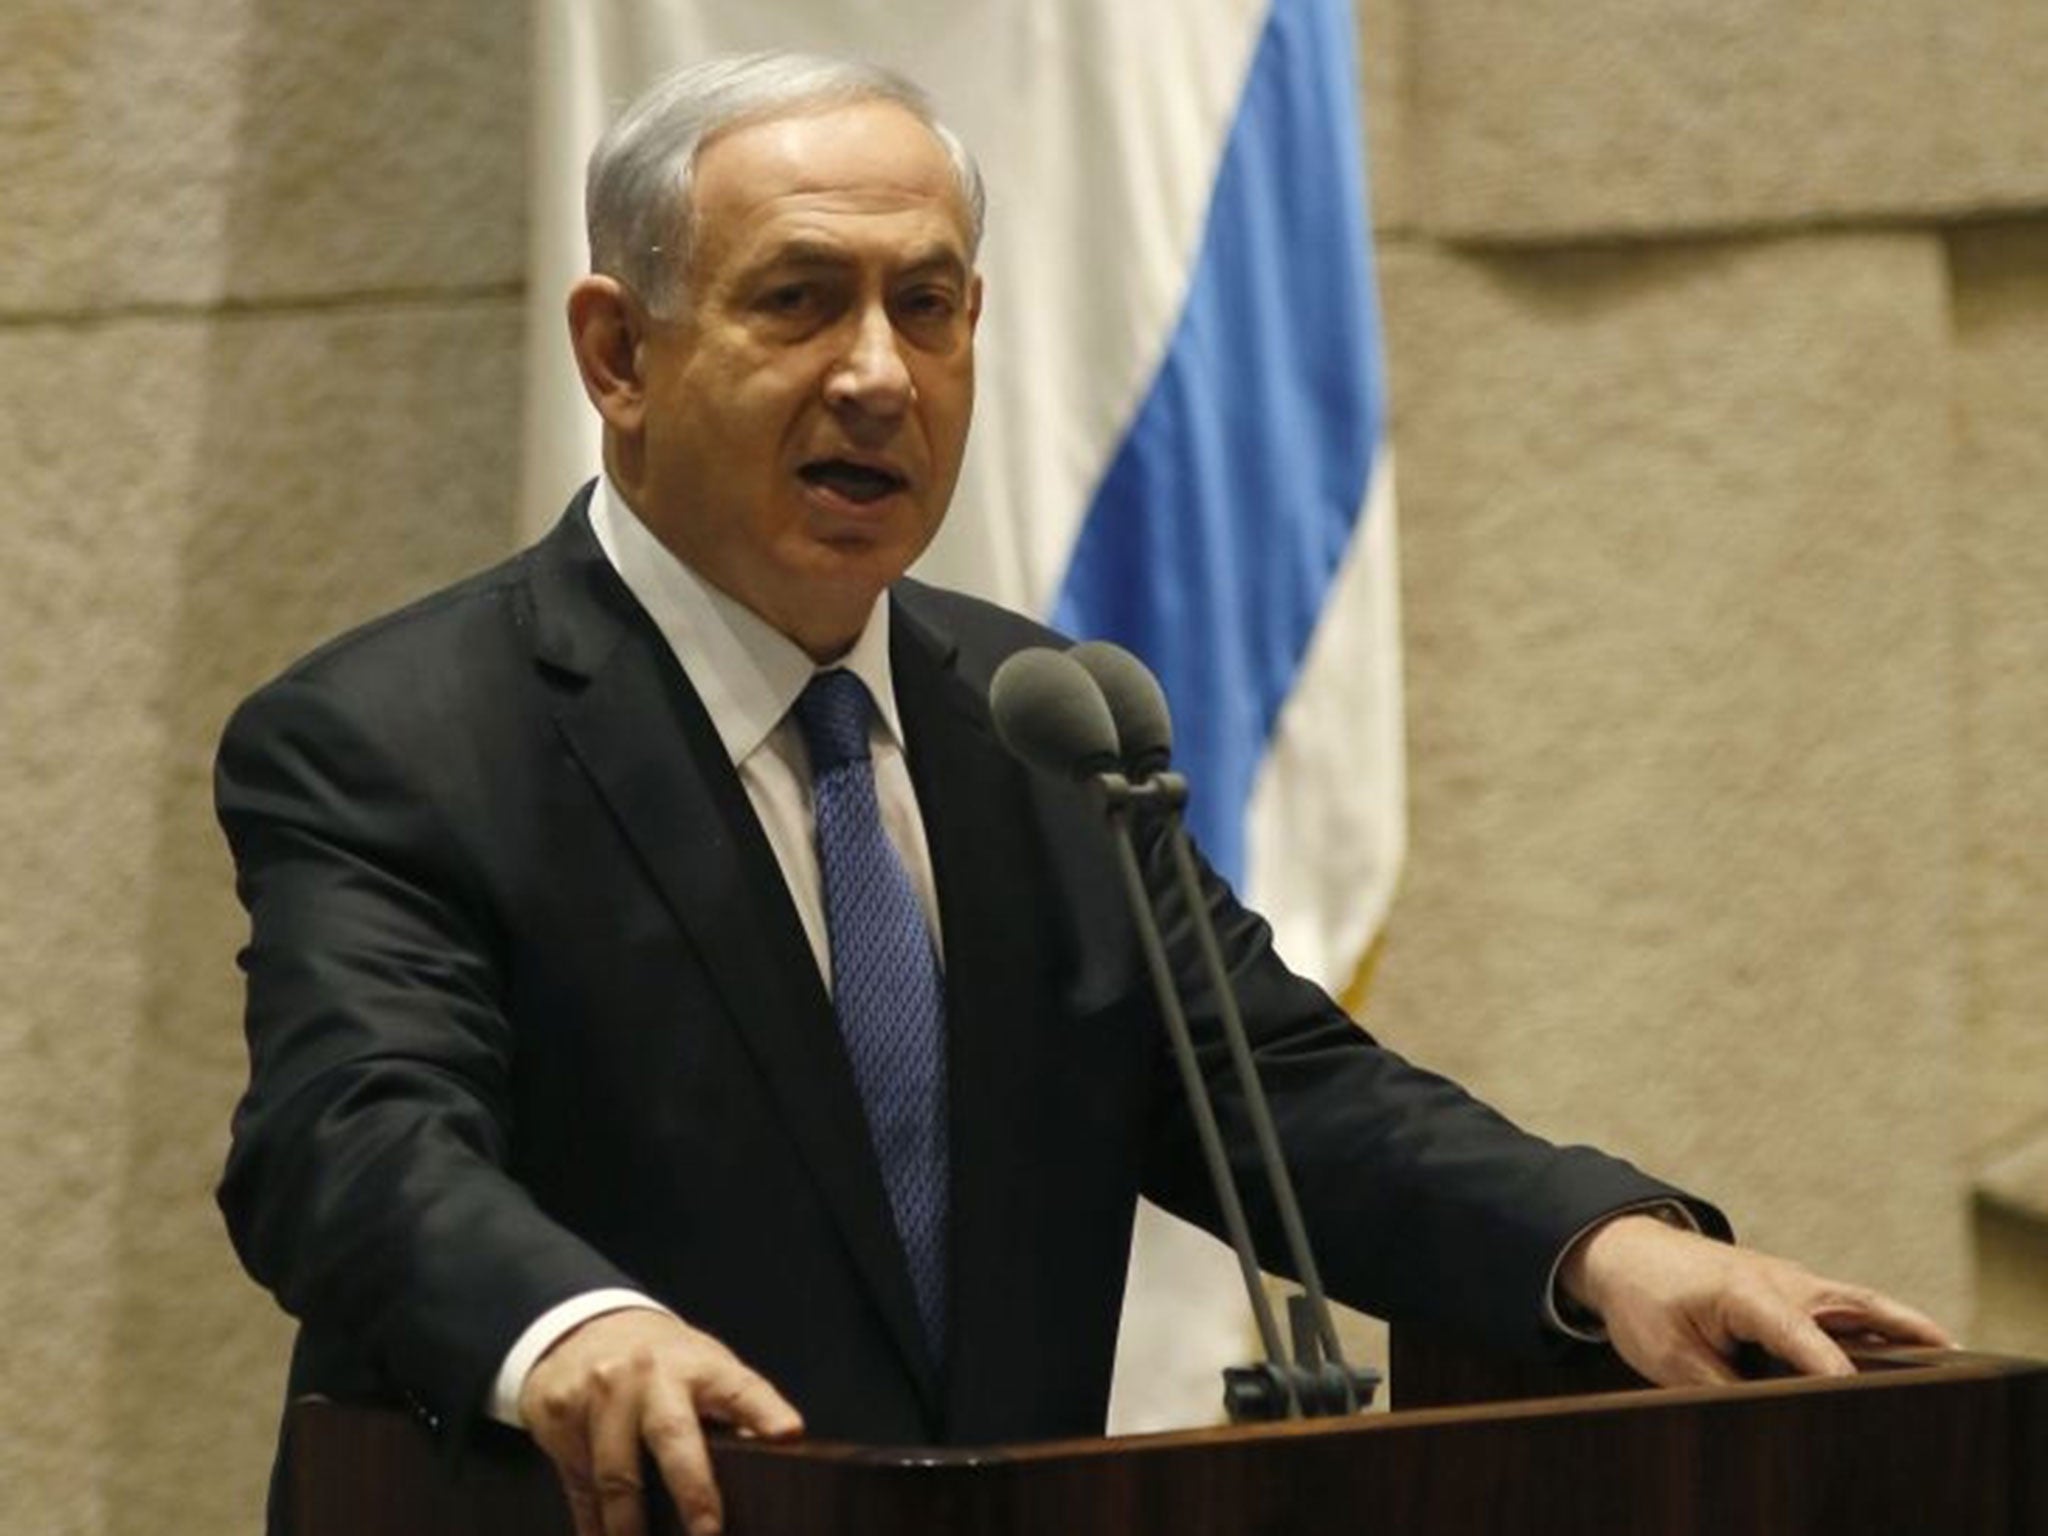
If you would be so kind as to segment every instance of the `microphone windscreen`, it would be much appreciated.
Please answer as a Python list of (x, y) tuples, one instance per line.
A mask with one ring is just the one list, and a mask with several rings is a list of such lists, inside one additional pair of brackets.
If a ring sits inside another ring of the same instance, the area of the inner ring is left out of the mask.
[(1116, 770), (1119, 764), (1116, 728), (1100, 688), (1081, 665), (1065, 654), (1042, 647), (1015, 652), (998, 667), (990, 687), (990, 703), (998, 736), (1011, 753), (1029, 765), (1059, 777), (1077, 779)]
[(1110, 642), (1095, 640), (1076, 645), (1066, 653), (1095, 680), (1106, 701), (1117, 732), (1125, 771), (1134, 782), (1166, 769), (1172, 758), (1172, 731), (1170, 713), (1164, 692), (1156, 677), (1134, 653)]

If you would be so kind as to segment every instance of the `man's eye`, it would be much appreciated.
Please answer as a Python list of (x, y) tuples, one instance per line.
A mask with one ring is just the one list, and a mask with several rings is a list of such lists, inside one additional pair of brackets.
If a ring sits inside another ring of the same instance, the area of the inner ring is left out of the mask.
[(903, 313), (913, 318), (928, 321), (942, 321), (951, 319), (958, 311), (959, 303), (952, 291), (944, 288), (921, 288), (910, 291), (898, 303)]
[(815, 294), (811, 285), (792, 283), (775, 286), (765, 291), (760, 298), (760, 307), (767, 312), (784, 315), (801, 313), (813, 303)]

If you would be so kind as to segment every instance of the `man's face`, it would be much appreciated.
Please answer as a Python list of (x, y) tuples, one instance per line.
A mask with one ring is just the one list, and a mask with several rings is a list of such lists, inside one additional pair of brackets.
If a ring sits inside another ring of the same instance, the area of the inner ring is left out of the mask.
[(658, 537), (701, 574), (819, 655), (850, 644), (875, 596), (924, 550), (943, 519), (960, 467), (973, 403), (973, 339), (981, 292), (968, 253), (967, 213), (943, 148), (917, 119), (892, 103), (870, 102), (740, 127), (711, 141), (695, 166), (694, 238), (681, 313), (650, 323), (638, 358), (646, 390), (637, 510)]

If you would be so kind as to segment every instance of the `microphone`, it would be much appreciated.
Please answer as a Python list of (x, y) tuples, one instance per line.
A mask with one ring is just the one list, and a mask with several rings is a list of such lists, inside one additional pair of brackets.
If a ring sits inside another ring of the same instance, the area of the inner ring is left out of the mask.
[[(1015, 757), (1056, 777), (1092, 784), (1101, 792), (1127, 897), (1227, 1233), (1235, 1252), (1267, 1359), (1263, 1366), (1225, 1368), (1225, 1403), (1232, 1421), (1351, 1412), (1370, 1403), (1379, 1375), (1345, 1362), (1203, 892), (1179, 812), (1187, 793), (1185, 779), (1167, 770), (1171, 755), (1171, 717), (1161, 686), (1136, 655), (1107, 642), (1086, 642), (1063, 654), (1039, 647), (1014, 653), (996, 670), (989, 697), (998, 735)], [(1198, 941), (1264, 1171), (1304, 1293), (1288, 1298), (1294, 1358), (1285, 1351), (1260, 1274), (1249, 1230), (1137, 853), (1131, 826), (1131, 807), (1142, 800), (1164, 805), (1176, 879)]]
[(990, 684), (990, 704), (998, 737), (1015, 757), (1053, 777), (1086, 781), (1116, 771), (1121, 759), (1118, 730), (1102, 689), (1072, 656), (1043, 647), (1016, 651), (999, 666)]
[(1066, 654), (1094, 680), (1106, 702), (1118, 739), (1126, 775), (1137, 784), (1168, 768), (1172, 753), (1172, 729), (1168, 702), (1159, 681), (1135, 654), (1111, 642), (1095, 640), (1076, 645)]

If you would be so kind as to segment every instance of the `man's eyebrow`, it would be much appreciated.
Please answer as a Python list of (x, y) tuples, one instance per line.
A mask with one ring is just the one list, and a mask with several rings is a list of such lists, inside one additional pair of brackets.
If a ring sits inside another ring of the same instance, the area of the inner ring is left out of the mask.
[(969, 268), (965, 257), (953, 244), (942, 242), (936, 242), (914, 254), (902, 267), (905, 274), (920, 275), (936, 274), (963, 280), (968, 276)]
[(851, 265), (854, 259), (850, 253), (838, 246), (816, 241), (794, 240), (775, 247), (765, 252), (749, 266), (756, 272), (765, 272), (788, 267), (839, 267)]
[[(751, 264), (749, 270), (755, 277), (787, 269), (838, 269), (857, 265), (859, 260), (856, 254), (836, 244), (798, 239), (773, 248)], [(936, 273), (964, 280), (970, 270), (963, 254), (951, 242), (934, 242), (929, 246), (913, 251), (900, 269), (903, 274), (922, 276)]]

